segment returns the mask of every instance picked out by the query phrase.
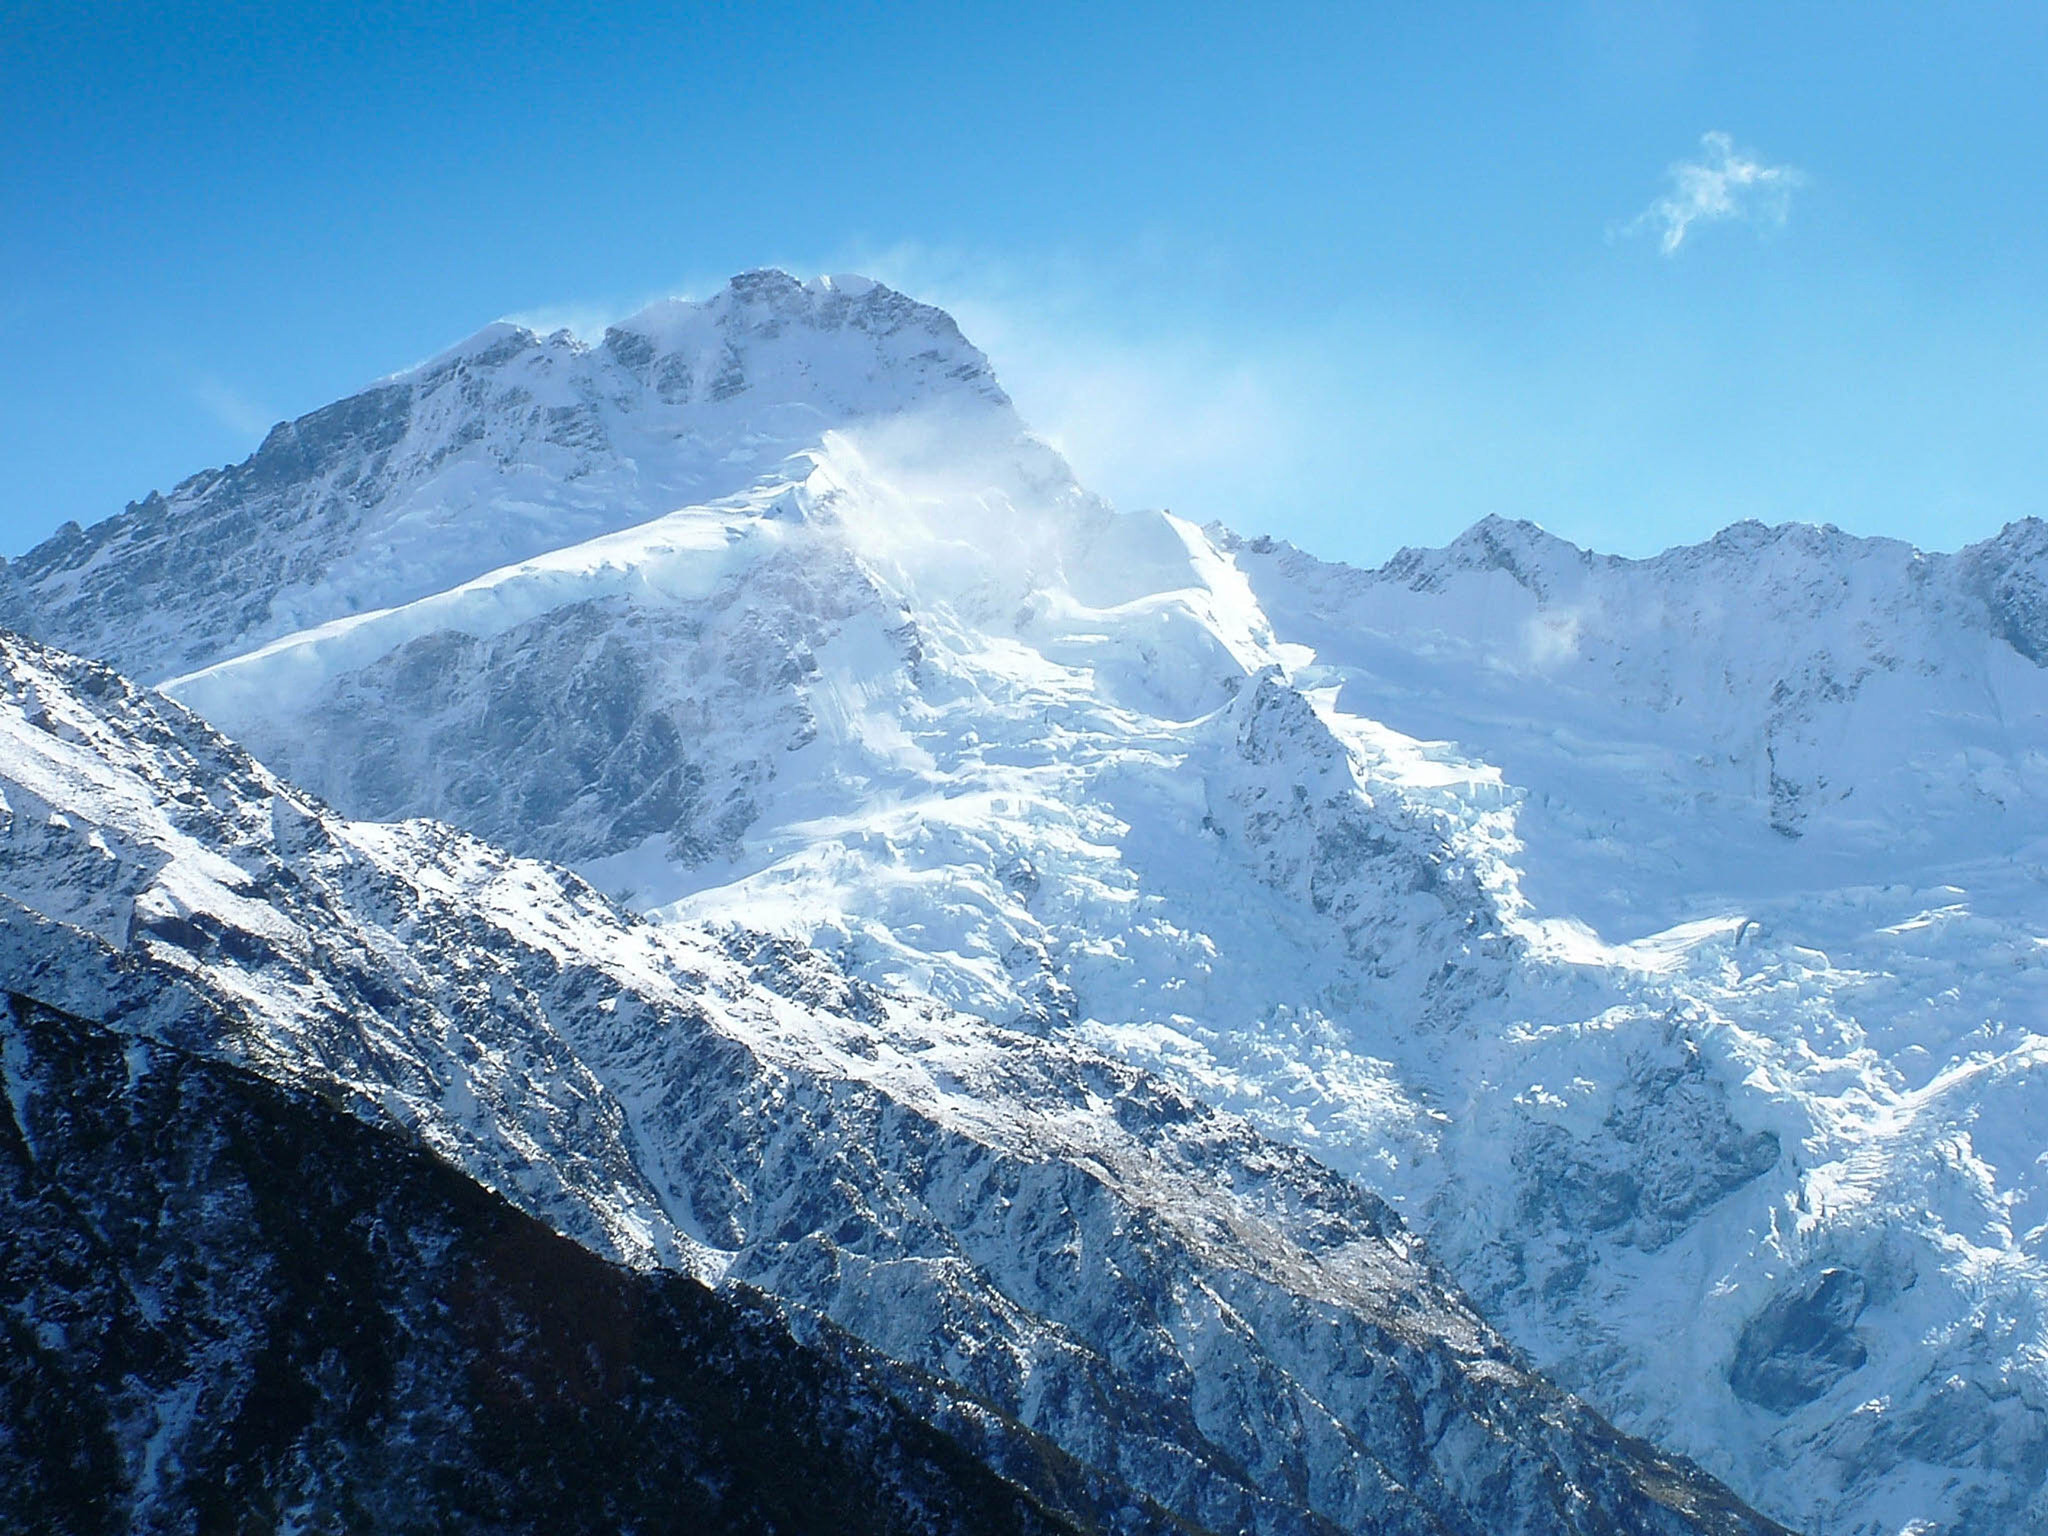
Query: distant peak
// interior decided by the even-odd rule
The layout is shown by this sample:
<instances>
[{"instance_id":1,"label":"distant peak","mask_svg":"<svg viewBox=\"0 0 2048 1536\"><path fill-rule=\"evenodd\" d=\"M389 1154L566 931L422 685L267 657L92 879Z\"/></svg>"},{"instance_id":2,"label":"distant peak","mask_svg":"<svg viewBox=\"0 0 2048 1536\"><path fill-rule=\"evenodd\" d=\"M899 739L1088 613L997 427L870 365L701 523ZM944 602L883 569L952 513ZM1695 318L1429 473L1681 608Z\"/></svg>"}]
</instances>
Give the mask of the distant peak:
<instances>
[{"instance_id":1,"label":"distant peak","mask_svg":"<svg viewBox=\"0 0 2048 1536\"><path fill-rule=\"evenodd\" d=\"M1529 519L1511 518L1495 513L1489 513L1476 522L1454 541L1453 547L1462 544L1476 544L1490 547L1505 544L1528 546L1550 544L1577 549L1574 545L1550 533L1539 524Z\"/></svg>"},{"instance_id":2,"label":"distant peak","mask_svg":"<svg viewBox=\"0 0 2048 1536\"><path fill-rule=\"evenodd\" d=\"M1903 563L1927 558L1912 544L1889 536L1852 534L1831 523L1796 521L1767 524L1751 518L1727 525L1704 543L1674 546L1648 562L1692 566L1704 559L1736 562L1749 567L1763 562L1841 566L1844 562L1867 559Z\"/></svg>"},{"instance_id":3,"label":"distant peak","mask_svg":"<svg viewBox=\"0 0 2048 1536\"><path fill-rule=\"evenodd\" d=\"M1695 569L1705 565L1751 567L1762 561L1835 561L1860 557L1918 558L1913 546L1889 537L1852 535L1833 525L1796 521L1767 524L1751 518L1731 523L1700 543L1675 545L1652 557L1632 558L1599 554L1549 532L1533 521L1488 514L1441 550L1403 550L1385 569L1394 576L1433 578L1445 569L1501 569L1540 592L1544 577L1573 568L1616 564Z\"/></svg>"},{"instance_id":4,"label":"distant peak","mask_svg":"<svg viewBox=\"0 0 2048 1536\"><path fill-rule=\"evenodd\" d=\"M1780 544L1826 547L1853 539L1833 525L1791 521L1771 525L1750 517L1732 523L1721 529L1706 543L1706 547L1745 553ZM1689 546L1677 546L1682 551Z\"/></svg>"},{"instance_id":5,"label":"distant peak","mask_svg":"<svg viewBox=\"0 0 2048 1536\"><path fill-rule=\"evenodd\" d=\"M1501 571L1542 598L1549 592L1552 576L1564 569L1589 566L1597 558L1588 551L1547 531L1533 521L1487 514L1442 549L1409 547L1401 550L1376 572L1380 577L1406 584L1417 590L1436 590L1455 572Z\"/></svg>"},{"instance_id":6,"label":"distant peak","mask_svg":"<svg viewBox=\"0 0 2048 1536\"><path fill-rule=\"evenodd\" d=\"M1445 551L1459 563L1504 569L1520 578L1533 565L1583 564L1593 558L1590 552L1526 519L1512 519L1489 513L1460 535Z\"/></svg>"},{"instance_id":7,"label":"distant peak","mask_svg":"<svg viewBox=\"0 0 2048 1536\"><path fill-rule=\"evenodd\" d=\"M1967 562L1980 564L1987 561L2014 560L2039 561L2048 558L2048 523L2037 517L2029 516L2007 523L1994 536L1965 547L1958 556Z\"/></svg>"}]
</instances>

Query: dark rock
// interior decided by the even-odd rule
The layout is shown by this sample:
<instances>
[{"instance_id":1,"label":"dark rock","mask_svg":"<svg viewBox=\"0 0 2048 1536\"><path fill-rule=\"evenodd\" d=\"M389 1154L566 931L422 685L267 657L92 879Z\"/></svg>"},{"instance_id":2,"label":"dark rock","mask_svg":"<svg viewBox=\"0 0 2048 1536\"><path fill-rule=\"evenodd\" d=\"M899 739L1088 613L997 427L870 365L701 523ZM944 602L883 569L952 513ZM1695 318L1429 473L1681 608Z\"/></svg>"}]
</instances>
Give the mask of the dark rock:
<instances>
[{"instance_id":1,"label":"dark rock","mask_svg":"<svg viewBox=\"0 0 2048 1536\"><path fill-rule=\"evenodd\" d=\"M14 995L1 1022L12 1114L0 1128L0 1523L10 1530L85 1533L295 1528L470 1532L656 1531L1005 1533L1046 1536L1075 1529L873 1385L874 1365L841 1340L836 1358L799 1345L763 1299L715 1295L690 1278L611 1266L481 1190L423 1151L318 1101L234 1069L106 1031ZM1134 1500L1117 1527L1131 1532L1174 1527Z\"/></svg>"},{"instance_id":2,"label":"dark rock","mask_svg":"<svg viewBox=\"0 0 2048 1536\"><path fill-rule=\"evenodd\" d=\"M1817 1399L1866 1362L1867 1352L1853 1328L1866 1303L1866 1280L1853 1269L1826 1268L1810 1284L1775 1298L1742 1330L1728 1380L1737 1397L1781 1415Z\"/></svg>"},{"instance_id":3,"label":"dark rock","mask_svg":"<svg viewBox=\"0 0 2048 1536\"><path fill-rule=\"evenodd\" d=\"M1597 1134L1579 1138L1557 1125L1532 1124L1515 1154L1526 1226L1533 1231L1559 1227L1570 1233L1617 1232L1632 1245L1651 1252L1664 1246L1706 1210L1775 1166L1781 1150L1771 1131L1748 1132L1731 1117L1724 1092L1715 1084L1691 1039L1674 1034L1664 1046L1633 1059Z\"/></svg>"}]
</instances>

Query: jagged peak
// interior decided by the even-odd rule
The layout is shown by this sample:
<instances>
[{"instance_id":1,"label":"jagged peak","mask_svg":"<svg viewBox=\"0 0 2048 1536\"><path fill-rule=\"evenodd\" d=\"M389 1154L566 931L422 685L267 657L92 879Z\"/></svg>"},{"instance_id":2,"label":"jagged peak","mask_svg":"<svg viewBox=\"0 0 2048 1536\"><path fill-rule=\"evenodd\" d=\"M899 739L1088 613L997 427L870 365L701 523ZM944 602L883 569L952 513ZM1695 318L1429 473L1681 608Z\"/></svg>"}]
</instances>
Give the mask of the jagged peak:
<instances>
[{"instance_id":1,"label":"jagged peak","mask_svg":"<svg viewBox=\"0 0 2048 1536\"><path fill-rule=\"evenodd\" d=\"M2038 517L2029 516L2006 523L1997 534L1964 547L1957 557L1970 566L2004 565L2023 562L2030 563L2048 558L2048 522Z\"/></svg>"},{"instance_id":2,"label":"jagged peak","mask_svg":"<svg viewBox=\"0 0 2048 1536\"><path fill-rule=\"evenodd\" d=\"M1447 575L1460 571L1501 571L1542 597L1548 590L1551 576L1560 571L1588 567L1601 557L1549 532L1533 521L1488 514L1442 549L1405 547L1374 574L1424 590L1439 587Z\"/></svg>"},{"instance_id":3,"label":"jagged peak","mask_svg":"<svg viewBox=\"0 0 2048 1536\"><path fill-rule=\"evenodd\" d=\"M490 323L462 340L418 363L378 379L371 387L411 381L440 374L459 364L494 366L539 344L542 339L533 329L510 320L499 320ZM573 339L568 332L558 330L556 337Z\"/></svg>"},{"instance_id":4,"label":"jagged peak","mask_svg":"<svg viewBox=\"0 0 2048 1536\"><path fill-rule=\"evenodd\" d=\"M665 298L646 306L606 328L603 345L622 360L683 351L753 337L768 341L792 328L830 335L851 331L863 333L878 344L908 332L918 355L935 354L954 363L955 375L992 397L1001 395L986 356L969 342L950 315L865 276L850 274L819 276L804 283L784 270L769 268L739 273L709 299Z\"/></svg>"},{"instance_id":5,"label":"jagged peak","mask_svg":"<svg viewBox=\"0 0 2048 1536\"><path fill-rule=\"evenodd\" d=\"M1771 524L1748 518L1729 524L1703 541L1673 545L1648 558L1603 554L1551 533L1534 521L1489 514L1444 547L1405 547L1372 574L1421 588L1435 588L1452 572L1502 570L1542 597L1554 579L1566 573L1634 569L1652 573L1676 571L1693 572L1714 567L1754 570L1775 562L1834 564L1873 557L1906 563L1925 559L1944 560L1952 557L1925 555L1911 543L1882 535L1854 535L1834 525L1792 520ZM1995 539L1964 552L2048 550L2048 524L2037 524L2034 534L2015 523Z\"/></svg>"},{"instance_id":6,"label":"jagged peak","mask_svg":"<svg viewBox=\"0 0 2048 1536\"><path fill-rule=\"evenodd\" d=\"M866 277L842 273L803 281L771 267L739 273L708 299L669 298L657 301L612 325L594 347L565 328L544 334L514 320L497 320L421 362L388 375L345 397L274 425L247 460L187 477L174 488L169 501L191 500L219 485L246 491L312 473L338 452L388 450L403 432L413 403L463 377L523 370L505 377L514 403L525 403L536 388L571 404L574 392L538 384L550 375L572 378L555 365L601 352L671 404L680 403L674 370L657 379L656 361L665 357L708 353L734 359L723 382L701 369L695 384L717 400L737 391L749 348L803 330L844 349L845 332L860 333L848 359L843 353L839 372L852 394L839 408L862 414L859 393L880 373L896 367L905 373L894 387L876 390L871 408L884 412L904 408L922 390L1007 409L1010 404L985 355L968 341L948 314ZM818 388L820 371L799 340L769 365L768 380L781 368L795 400ZM168 499L154 491L127 509L163 506ZM65 540L61 530L38 551L48 553ZM870 370L865 360L870 354L882 367Z\"/></svg>"},{"instance_id":7,"label":"jagged peak","mask_svg":"<svg viewBox=\"0 0 2048 1536\"><path fill-rule=\"evenodd\" d=\"M953 361L956 377L977 387L975 392L1007 405L985 354L971 344L948 313L859 274L824 274L805 281L780 268L757 268L736 274L708 298L675 296L658 299L609 324L595 344L562 327L546 334L514 319L499 319L415 364L375 380L363 393L390 386L431 387L456 369L497 369L538 348L578 355L601 349L631 366L654 356L778 336L793 328L827 334L858 330L879 341L908 332L924 344L916 350Z\"/></svg>"},{"instance_id":8,"label":"jagged peak","mask_svg":"<svg viewBox=\"0 0 2048 1536\"><path fill-rule=\"evenodd\" d=\"M835 327L853 310L914 315L933 327L959 332L946 312L910 298L874 280L852 275L822 276L805 283L782 269L767 268L738 273L719 291L703 300L676 295L653 301L607 327L607 335L617 332L659 338L692 323L757 320L763 316Z\"/></svg>"},{"instance_id":9,"label":"jagged peak","mask_svg":"<svg viewBox=\"0 0 2048 1536\"><path fill-rule=\"evenodd\" d=\"M1532 520L1488 514L1476 522L1448 546L1448 552L1496 563L1505 555L1538 555L1547 559L1561 558L1582 561L1590 557L1589 551L1550 532Z\"/></svg>"}]
</instances>

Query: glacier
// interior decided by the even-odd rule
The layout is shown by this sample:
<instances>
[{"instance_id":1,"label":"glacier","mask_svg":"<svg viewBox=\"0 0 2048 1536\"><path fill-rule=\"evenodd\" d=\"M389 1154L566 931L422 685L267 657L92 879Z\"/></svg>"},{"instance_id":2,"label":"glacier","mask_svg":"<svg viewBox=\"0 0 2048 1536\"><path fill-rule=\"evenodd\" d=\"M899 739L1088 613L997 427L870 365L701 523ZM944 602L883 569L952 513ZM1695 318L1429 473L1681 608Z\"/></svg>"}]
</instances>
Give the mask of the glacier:
<instances>
[{"instance_id":1,"label":"glacier","mask_svg":"<svg viewBox=\"0 0 2048 1536\"><path fill-rule=\"evenodd\" d=\"M1629 1431L1688 1454L1764 1512L1812 1534L2048 1531L2040 1145L2048 763L2048 531L2030 522L1954 556L1809 527L1744 525L1646 562L1604 558L1501 518L1367 572L1159 512L1111 510L1020 422L987 361L943 314L866 281L752 273L707 302L659 304L589 343L502 326L273 434L253 458L56 538L0 572L0 622L153 682L361 825L429 816L578 874L708 955L769 934L853 985L1146 1073L1355 1179L1404 1215L1479 1307L1543 1370ZM589 1239L699 1264L716 1234L663 1227L653 1193L570 1199ZM598 1188L618 1158L597 1137L565 1158L564 1190Z\"/></svg>"}]
</instances>

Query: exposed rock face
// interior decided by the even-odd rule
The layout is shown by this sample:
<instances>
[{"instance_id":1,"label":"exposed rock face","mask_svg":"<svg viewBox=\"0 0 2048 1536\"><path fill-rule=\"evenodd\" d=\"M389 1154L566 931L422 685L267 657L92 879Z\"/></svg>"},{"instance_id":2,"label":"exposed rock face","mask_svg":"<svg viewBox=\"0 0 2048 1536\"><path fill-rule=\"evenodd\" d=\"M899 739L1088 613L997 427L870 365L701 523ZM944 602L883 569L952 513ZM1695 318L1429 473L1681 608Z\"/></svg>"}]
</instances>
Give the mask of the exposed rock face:
<instances>
[{"instance_id":1,"label":"exposed rock face","mask_svg":"<svg viewBox=\"0 0 2048 1536\"><path fill-rule=\"evenodd\" d=\"M654 614L603 598L573 605L485 640L453 630L421 636L333 689L320 705L330 730L295 750L283 742L282 770L303 758L338 798L370 817L432 813L544 857L587 862L655 843L667 857L693 864L736 853L756 814L756 797L788 751L802 745L817 728L789 686L812 669L811 646L823 637L771 629L757 618L720 625L729 599L706 616L683 611ZM754 750L738 756L705 751L705 743L736 715L757 724ZM394 704L427 729L399 732L388 727ZM317 761L331 743L351 737L357 751Z\"/></svg>"},{"instance_id":2,"label":"exposed rock face","mask_svg":"<svg viewBox=\"0 0 2048 1536\"><path fill-rule=\"evenodd\" d=\"M809 1531L1057 1536L1071 1527L891 1399L858 1349L825 1354L797 1345L771 1307L750 1295L715 1295L689 1276L611 1266L482 1190L413 1143L251 1074L67 1017L15 994L0 1015L0 1045L11 1112L0 1128L0 1518L14 1531L166 1532L277 1528L470 1532ZM1167 1529L1156 1511L1137 1528Z\"/></svg>"},{"instance_id":3,"label":"exposed rock face","mask_svg":"<svg viewBox=\"0 0 2048 1536\"><path fill-rule=\"evenodd\" d=\"M1730 1385L1742 1399L1781 1414L1821 1397L1842 1377L1864 1365L1869 1355L1853 1328L1866 1303L1867 1287L1863 1277L1852 1270L1829 1267L1804 1286L1775 1297L1743 1330L1730 1374Z\"/></svg>"},{"instance_id":4,"label":"exposed rock face","mask_svg":"<svg viewBox=\"0 0 2048 1536\"><path fill-rule=\"evenodd\" d=\"M1772 1131L1746 1132L1730 1118L1726 1101L1708 1076L1698 1048L1683 1040L1658 1051L1645 1051L1634 1059L1595 1135L1580 1137L1556 1122L1532 1123L1514 1155L1531 1232L1556 1228L1606 1234L1650 1252L1665 1246L1709 1208L1771 1170L1780 1161L1780 1143Z\"/></svg>"}]
</instances>

